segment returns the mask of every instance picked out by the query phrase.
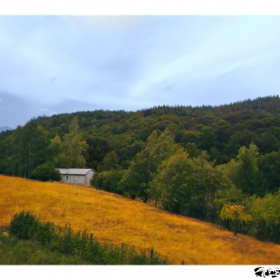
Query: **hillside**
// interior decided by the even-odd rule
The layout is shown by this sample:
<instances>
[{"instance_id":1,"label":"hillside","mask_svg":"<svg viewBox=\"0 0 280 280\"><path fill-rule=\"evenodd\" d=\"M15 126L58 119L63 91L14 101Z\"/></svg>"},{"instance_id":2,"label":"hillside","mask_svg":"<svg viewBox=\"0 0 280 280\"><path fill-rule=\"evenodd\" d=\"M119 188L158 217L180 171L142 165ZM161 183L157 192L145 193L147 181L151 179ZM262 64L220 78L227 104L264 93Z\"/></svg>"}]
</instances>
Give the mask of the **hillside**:
<instances>
[{"instance_id":1,"label":"hillside","mask_svg":"<svg viewBox=\"0 0 280 280\"><path fill-rule=\"evenodd\" d=\"M168 213L143 203L128 199L124 197L87 187L66 185L61 183L46 183L19 178L0 176L0 203L1 207L0 218L0 226L9 224L11 219L14 214L23 210L31 211L43 221L49 221L61 226L70 223L72 228L77 231L87 229L88 233L92 233L100 241L111 241L115 244L119 245L123 242L129 245L134 245L140 249L153 247L159 254L167 255L172 264L180 264L182 260L187 264L280 264L280 246L276 244L261 242L249 237L241 235L234 236L232 232L223 230L211 224L188 218Z\"/></svg>"},{"instance_id":2,"label":"hillside","mask_svg":"<svg viewBox=\"0 0 280 280\"><path fill-rule=\"evenodd\" d=\"M55 168L90 168L98 171L91 184L97 188L148 203L152 201L161 205L164 210L219 225L238 233L247 234L260 240L274 242L280 244L280 189L280 100L279 96L269 96L215 107L209 106L194 107L178 106L161 106L134 112L100 110L57 115L37 118L14 130L0 133L0 174L40 180L58 180Z\"/></svg>"}]
</instances>

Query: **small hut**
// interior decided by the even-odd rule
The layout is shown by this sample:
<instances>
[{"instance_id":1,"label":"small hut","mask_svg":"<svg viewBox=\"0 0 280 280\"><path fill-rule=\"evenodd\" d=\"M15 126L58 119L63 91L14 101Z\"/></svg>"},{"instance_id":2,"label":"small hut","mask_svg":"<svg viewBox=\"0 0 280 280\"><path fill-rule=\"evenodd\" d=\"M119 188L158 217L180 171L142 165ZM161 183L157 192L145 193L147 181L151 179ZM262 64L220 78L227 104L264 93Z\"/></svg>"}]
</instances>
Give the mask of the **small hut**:
<instances>
[{"instance_id":1,"label":"small hut","mask_svg":"<svg viewBox=\"0 0 280 280\"><path fill-rule=\"evenodd\" d=\"M57 169L59 172L60 173L62 182L69 184L73 184L90 185L90 182L96 173L93 169L79 168L57 168Z\"/></svg>"}]
</instances>

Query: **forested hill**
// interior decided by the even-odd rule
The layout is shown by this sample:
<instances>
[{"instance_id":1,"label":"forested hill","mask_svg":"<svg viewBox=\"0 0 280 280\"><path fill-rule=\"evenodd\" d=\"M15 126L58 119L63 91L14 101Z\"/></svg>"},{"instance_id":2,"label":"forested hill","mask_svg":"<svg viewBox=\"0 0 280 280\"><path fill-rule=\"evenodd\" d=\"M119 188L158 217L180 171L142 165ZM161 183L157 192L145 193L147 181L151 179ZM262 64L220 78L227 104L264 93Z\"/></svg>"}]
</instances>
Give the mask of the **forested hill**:
<instances>
[{"instance_id":1,"label":"forested hill","mask_svg":"<svg viewBox=\"0 0 280 280\"><path fill-rule=\"evenodd\" d=\"M216 164L226 163L232 158L236 156L240 147L247 146L253 141L257 146L261 155L280 149L280 96L272 96L214 107L210 106L193 107L177 106L161 106L135 112L115 111L106 111L100 110L56 115L49 117L40 117L30 120L27 124L12 131L0 133L0 174L19 175L29 177L35 167L50 159L47 152L50 141L57 135L62 139L69 131L69 125L74 117L78 118L79 130L89 146L84 152L87 167L97 169L100 162L108 152L115 151L118 158L118 164L126 168L134 156L143 149L148 138L154 130L162 133L166 128L173 135L176 143L181 143L184 147L189 146L189 153L195 155L199 151L206 150L211 160L215 160ZM27 166L23 157L27 155L25 149L31 149L31 153ZM19 153L21 154L21 165L17 165Z\"/></svg>"},{"instance_id":2,"label":"forested hill","mask_svg":"<svg viewBox=\"0 0 280 280\"><path fill-rule=\"evenodd\" d=\"M43 180L55 180L60 179L54 167L89 167L98 171L92 183L95 187L148 202L152 201L171 212L216 223L235 231L249 234L261 239L280 242L280 128L280 102L279 95L214 107L208 106L195 107L173 106L161 106L134 112L97 110L92 112L81 112L43 117L31 120L23 126L0 134L0 174Z\"/></svg>"}]
</instances>

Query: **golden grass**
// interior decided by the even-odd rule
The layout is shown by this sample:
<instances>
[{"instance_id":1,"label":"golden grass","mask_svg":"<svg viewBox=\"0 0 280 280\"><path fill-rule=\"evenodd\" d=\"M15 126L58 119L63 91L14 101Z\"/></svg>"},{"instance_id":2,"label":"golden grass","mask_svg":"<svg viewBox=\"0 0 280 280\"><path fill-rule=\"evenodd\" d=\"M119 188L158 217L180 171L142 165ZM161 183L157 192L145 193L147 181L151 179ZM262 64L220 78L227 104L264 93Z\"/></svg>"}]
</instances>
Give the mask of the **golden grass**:
<instances>
[{"instance_id":1,"label":"golden grass","mask_svg":"<svg viewBox=\"0 0 280 280\"><path fill-rule=\"evenodd\" d=\"M170 262L174 264L180 264L182 260L187 264L280 264L280 245L258 241L247 236L239 235L235 237L231 232L219 229L213 225L193 219L167 213L154 207L113 194L87 187L57 183L45 183L19 178L0 176L0 226L9 224L14 214L23 210L30 211L44 221L50 221L59 226L64 226L69 222L74 231L80 231L87 229L88 233L92 233L100 241L111 241L118 246L123 242L129 245L133 245L140 250L152 247L160 254L168 256Z\"/></svg>"}]
</instances>

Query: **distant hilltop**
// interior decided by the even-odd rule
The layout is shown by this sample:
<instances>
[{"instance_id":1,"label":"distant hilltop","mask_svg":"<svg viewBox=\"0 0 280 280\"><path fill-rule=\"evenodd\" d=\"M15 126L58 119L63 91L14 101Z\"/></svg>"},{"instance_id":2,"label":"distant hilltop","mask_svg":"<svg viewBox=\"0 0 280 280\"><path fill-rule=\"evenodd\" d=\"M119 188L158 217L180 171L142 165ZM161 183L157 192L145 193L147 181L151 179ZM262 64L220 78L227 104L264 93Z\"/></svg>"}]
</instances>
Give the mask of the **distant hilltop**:
<instances>
[{"instance_id":1,"label":"distant hilltop","mask_svg":"<svg viewBox=\"0 0 280 280\"><path fill-rule=\"evenodd\" d=\"M3 131L12 130L12 128L7 126L3 126L5 127L0 127L0 133Z\"/></svg>"}]
</instances>

